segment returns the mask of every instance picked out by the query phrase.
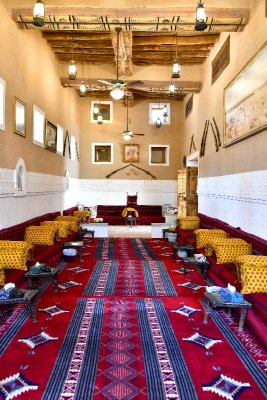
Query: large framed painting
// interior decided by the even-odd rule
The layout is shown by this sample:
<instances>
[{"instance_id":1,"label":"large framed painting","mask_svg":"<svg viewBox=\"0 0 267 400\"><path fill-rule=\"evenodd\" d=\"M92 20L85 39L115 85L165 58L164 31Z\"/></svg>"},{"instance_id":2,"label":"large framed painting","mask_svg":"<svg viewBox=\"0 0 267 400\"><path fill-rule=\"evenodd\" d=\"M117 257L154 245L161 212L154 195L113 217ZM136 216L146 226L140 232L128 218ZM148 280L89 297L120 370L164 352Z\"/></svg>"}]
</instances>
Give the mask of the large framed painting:
<instances>
[{"instance_id":1,"label":"large framed painting","mask_svg":"<svg viewBox=\"0 0 267 400\"><path fill-rule=\"evenodd\" d=\"M45 138L45 148L51 151L56 152L57 144L57 126L56 126L47 120L46 119Z\"/></svg>"},{"instance_id":2,"label":"large framed painting","mask_svg":"<svg viewBox=\"0 0 267 400\"><path fill-rule=\"evenodd\" d=\"M128 145L124 145L124 162L128 163L139 162L139 145L137 144L126 144Z\"/></svg>"},{"instance_id":3,"label":"large framed painting","mask_svg":"<svg viewBox=\"0 0 267 400\"><path fill-rule=\"evenodd\" d=\"M224 147L227 147L258 133L267 128L267 77L266 73L267 67L267 44L265 44L255 56L248 63L225 89L224 94Z\"/></svg>"}]
</instances>

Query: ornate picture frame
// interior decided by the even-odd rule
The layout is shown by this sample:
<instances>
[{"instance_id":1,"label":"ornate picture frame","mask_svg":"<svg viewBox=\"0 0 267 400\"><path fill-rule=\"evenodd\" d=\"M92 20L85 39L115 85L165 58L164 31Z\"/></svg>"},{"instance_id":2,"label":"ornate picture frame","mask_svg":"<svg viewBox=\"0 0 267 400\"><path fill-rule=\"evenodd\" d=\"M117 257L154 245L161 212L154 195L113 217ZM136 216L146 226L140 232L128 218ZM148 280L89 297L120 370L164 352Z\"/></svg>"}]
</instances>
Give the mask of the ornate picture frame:
<instances>
[{"instance_id":1,"label":"ornate picture frame","mask_svg":"<svg viewBox=\"0 0 267 400\"><path fill-rule=\"evenodd\" d=\"M92 164L113 164L113 143L92 143Z\"/></svg>"},{"instance_id":2,"label":"ornate picture frame","mask_svg":"<svg viewBox=\"0 0 267 400\"><path fill-rule=\"evenodd\" d=\"M258 133L267 128L267 82L266 78L267 58L267 45L266 43L245 66L224 90L224 147L227 147Z\"/></svg>"},{"instance_id":3,"label":"ornate picture frame","mask_svg":"<svg viewBox=\"0 0 267 400\"><path fill-rule=\"evenodd\" d=\"M26 137L26 104L21 100L16 97L15 96L14 103L14 133L18 134L24 137Z\"/></svg>"},{"instance_id":4,"label":"ornate picture frame","mask_svg":"<svg viewBox=\"0 0 267 400\"><path fill-rule=\"evenodd\" d=\"M139 162L139 145L137 144L125 144L124 147L124 162L127 163L135 163Z\"/></svg>"},{"instance_id":5,"label":"ornate picture frame","mask_svg":"<svg viewBox=\"0 0 267 400\"><path fill-rule=\"evenodd\" d=\"M56 148L57 138L57 126L53 124L46 119L45 128L45 149L49 150L53 152L56 152L57 146Z\"/></svg>"}]
</instances>

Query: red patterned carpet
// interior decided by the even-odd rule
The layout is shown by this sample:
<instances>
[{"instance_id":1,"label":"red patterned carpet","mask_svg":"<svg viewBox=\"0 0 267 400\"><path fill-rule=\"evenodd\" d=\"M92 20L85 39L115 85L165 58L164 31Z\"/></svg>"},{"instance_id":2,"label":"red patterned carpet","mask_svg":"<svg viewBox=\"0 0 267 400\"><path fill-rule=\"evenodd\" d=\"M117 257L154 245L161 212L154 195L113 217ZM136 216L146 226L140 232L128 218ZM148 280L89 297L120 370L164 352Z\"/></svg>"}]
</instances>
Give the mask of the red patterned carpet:
<instances>
[{"instance_id":1,"label":"red patterned carpet","mask_svg":"<svg viewBox=\"0 0 267 400\"><path fill-rule=\"evenodd\" d=\"M231 317L223 310L214 312L207 324L203 324L204 311L203 292L207 283L193 266L185 278L183 274L182 263L173 262L171 246L165 240L129 240L97 240L86 248L82 261L76 260L69 263L61 263L62 269L59 275L60 290L55 294L52 285L43 284L40 289L40 297L37 307L37 322L32 322L29 312L22 307L16 307L11 316L2 321L0 328L1 342L0 399L45 400L69 399L84 400L116 399L125 400L156 400L171 399L192 400L196 399L211 400L222 399L259 400L266 398L267 353L245 328L243 332L238 330L238 314Z\"/></svg>"}]
</instances>

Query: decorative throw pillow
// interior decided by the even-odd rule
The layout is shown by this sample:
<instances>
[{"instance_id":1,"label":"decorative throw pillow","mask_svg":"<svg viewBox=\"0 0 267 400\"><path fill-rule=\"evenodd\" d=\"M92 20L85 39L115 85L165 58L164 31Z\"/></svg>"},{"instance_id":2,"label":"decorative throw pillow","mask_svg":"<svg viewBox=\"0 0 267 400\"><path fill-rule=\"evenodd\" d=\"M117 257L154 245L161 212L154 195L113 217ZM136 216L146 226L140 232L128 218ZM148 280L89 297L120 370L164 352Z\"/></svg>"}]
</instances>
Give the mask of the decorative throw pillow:
<instances>
[{"instance_id":1,"label":"decorative throw pillow","mask_svg":"<svg viewBox=\"0 0 267 400\"><path fill-rule=\"evenodd\" d=\"M209 243L211 240L221 238L227 238L228 234L222 230L218 229L199 229L194 231L195 236L196 246L197 249L205 247L205 245Z\"/></svg>"},{"instance_id":2,"label":"decorative throw pillow","mask_svg":"<svg viewBox=\"0 0 267 400\"><path fill-rule=\"evenodd\" d=\"M205 256L212 256L214 252L214 249L217 244L227 244L227 242L229 239L224 237L218 236L220 237L215 237L215 238L210 240L205 246Z\"/></svg>"},{"instance_id":3,"label":"decorative throw pillow","mask_svg":"<svg viewBox=\"0 0 267 400\"><path fill-rule=\"evenodd\" d=\"M45 221L41 223L41 226L46 226L55 227L56 231L56 236L57 240L59 240L66 237L70 234L71 230L71 222L67 221Z\"/></svg>"},{"instance_id":4,"label":"decorative throw pillow","mask_svg":"<svg viewBox=\"0 0 267 400\"><path fill-rule=\"evenodd\" d=\"M78 211L79 210L73 212L73 216L80 218L86 218L90 216L90 211L86 210Z\"/></svg>"},{"instance_id":5,"label":"decorative throw pillow","mask_svg":"<svg viewBox=\"0 0 267 400\"><path fill-rule=\"evenodd\" d=\"M261 266L266 266L267 268L267 256L248 255L245 255L237 257L236 261L236 265L238 277L238 280L240 280L241 276L241 270L243 265L245 264L249 266L256 266L254 265Z\"/></svg>"},{"instance_id":6,"label":"decorative throw pillow","mask_svg":"<svg viewBox=\"0 0 267 400\"><path fill-rule=\"evenodd\" d=\"M32 250L33 246L30 244L24 241L0 240L0 250L3 249L11 249L20 250L24 251L26 256L27 260L31 260L32 258Z\"/></svg>"},{"instance_id":7,"label":"decorative throw pillow","mask_svg":"<svg viewBox=\"0 0 267 400\"><path fill-rule=\"evenodd\" d=\"M217 243L214 248L214 250L216 254L217 259L216 263L218 264L231 263L235 263L238 256L252 254L252 245L248 243L241 239L237 239L233 238L234 239L228 239L227 243L225 244Z\"/></svg>"},{"instance_id":8,"label":"decorative throw pillow","mask_svg":"<svg viewBox=\"0 0 267 400\"><path fill-rule=\"evenodd\" d=\"M251 266L244 264L241 269L242 271L242 286L241 292L242 294L261 293L267 293L267 266L263 266L265 267L258 265Z\"/></svg>"},{"instance_id":9,"label":"decorative throw pillow","mask_svg":"<svg viewBox=\"0 0 267 400\"><path fill-rule=\"evenodd\" d=\"M179 217L177 218L178 224L180 229L185 230L195 230L199 228L200 224L200 218L197 216L185 216L183 217Z\"/></svg>"},{"instance_id":10,"label":"decorative throw pillow","mask_svg":"<svg viewBox=\"0 0 267 400\"><path fill-rule=\"evenodd\" d=\"M7 249L5 250L0 250L0 269L12 269L27 270L26 261L27 263L25 251L23 250Z\"/></svg>"},{"instance_id":11,"label":"decorative throw pillow","mask_svg":"<svg viewBox=\"0 0 267 400\"><path fill-rule=\"evenodd\" d=\"M71 227L72 231L73 231L77 232L79 229L79 218L74 216L59 216L54 220L59 221L67 221L71 223Z\"/></svg>"},{"instance_id":12,"label":"decorative throw pillow","mask_svg":"<svg viewBox=\"0 0 267 400\"><path fill-rule=\"evenodd\" d=\"M129 207L125 207L122 212L122 214L121 214L123 218L126 218L127 215L131 213L134 213L135 218L138 218L139 214L138 215L138 211L133 208Z\"/></svg>"},{"instance_id":13,"label":"decorative throw pillow","mask_svg":"<svg viewBox=\"0 0 267 400\"><path fill-rule=\"evenodd\" d=\"M31 226L26 228L25 233L25 241L33 245L48 246L50 246L54 244L55 237L56 233L55 228L40 226Z\"/></svg>"}]
</instances>

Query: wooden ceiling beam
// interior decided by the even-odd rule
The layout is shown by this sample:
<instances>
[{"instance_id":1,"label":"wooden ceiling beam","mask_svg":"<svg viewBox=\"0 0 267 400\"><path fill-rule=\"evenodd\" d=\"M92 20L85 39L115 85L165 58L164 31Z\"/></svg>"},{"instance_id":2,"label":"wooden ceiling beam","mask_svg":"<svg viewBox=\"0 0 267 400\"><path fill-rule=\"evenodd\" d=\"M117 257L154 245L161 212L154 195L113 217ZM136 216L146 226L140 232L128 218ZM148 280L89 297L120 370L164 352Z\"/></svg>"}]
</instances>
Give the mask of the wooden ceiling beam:
<instances>
[{"instance_id":1,"label":"wooden ceiling beam","mask_svg":"<svg viewBox=\"0 0 267 400\"><path fill-rule=\"evenodd\" d=\"M97 48L91 49L75 49L72 51L73 50L69 47L53 47L52 50L53 50L55 54L73 54L75 58L76 53L78 55L82 54L83 55L88 55L92 56L97 55L110 55L114 57L114 51L111 49L106 49L102 48L98 49Z\"/></svg>"},{"instance_id":2,"label":"wooden ceiling beam","mask_svg":"<svg viewBox=\"0 0 267 400\"><path fill-rule=\"evenodd\" d=\"M76 54L74 57L71 52L68 54L56 54L56 59L61 62L70 62L71 59L78 63L80 62L97 63L102 63L100 62L107 63L113 63L114 61L114 55L107 55L109 54L103 55L100 54L96 55L90 55Z\"/></svg>"},{"instance_id":3,"label":"wooden ceiling beam","mask_svg":"<svg viewBox=\"0 0 267 400\"><path fill-rule=\"evenodd\" d=\"M46 32L48 31L42 31L42 35L44 39L51 40L49 39L56 40L61 40L73 42L88 41L106 41L110 43L111 43L111 34L110 32L104 33L106 32L102 32L96 33L98 32L89 33L85 32L75 31L73 33L69 32L52 31Z\"/></svg>"},{"instance_id":4,"label":"wooden ceiling beam","mask_svg":"<svg viewBox=\"0 0 267 400\"><path fill-rule=\"evenodd\" d=\"M112 18L125 18L129 17L136 18L157 18L178 16L186 18L195 18L195 7L144 7L106 8L102 7L74 6L66 6L54 7L46 6L46 15L63 16L70 15L76 17L99 17L104 16ZM209 17L234 18L249 18L250 12L250 7L224 7L211 7L205 6L206 13ZM16 21L20 16L27 17L32 14L32 7L22 7L13 9L12 10L12 18Z\"/></svg>"}]
</instances>

